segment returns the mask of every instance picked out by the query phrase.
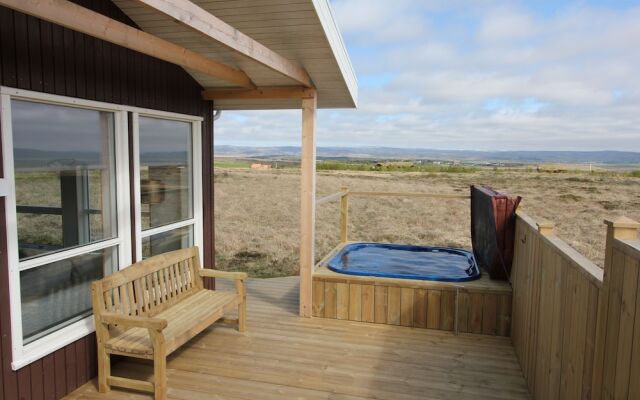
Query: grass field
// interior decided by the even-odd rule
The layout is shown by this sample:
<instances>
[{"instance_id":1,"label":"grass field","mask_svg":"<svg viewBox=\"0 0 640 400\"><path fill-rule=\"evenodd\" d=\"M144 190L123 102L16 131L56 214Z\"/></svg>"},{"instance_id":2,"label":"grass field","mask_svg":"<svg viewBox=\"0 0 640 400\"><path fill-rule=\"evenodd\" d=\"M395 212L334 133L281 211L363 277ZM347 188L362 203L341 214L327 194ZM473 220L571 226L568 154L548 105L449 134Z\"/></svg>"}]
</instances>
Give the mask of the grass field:
<instances>
[{"instance_id":1,"label":"grass field","mask_svg":"<svg viewBox=\"0 0 640 400\"><path fill-rule=\"evenodd\" d=\"M250 168L251 164L250 162L241 160L231 159L216 159L214 163L215 168L246 168L246 169Z\"/></svg>"},{"instance_id":2,"label":"grass field","mask_svg":"<svg viewBox=\"0 0 640 400\"><path fill-rule=\"evenodd\" d=\"M605 229L602 219L624 215L640 221L640 179L631 174L543 173L532 171L495 170L482 168L474 172L396 172L318 171L317 196L333 193L346 186L353 190L410 191L449 193L467 193L470 184L485 185L523 197L521 209L537 219L554 222L558 235L586 256L602 266L604 255ZM299 171L292 169L256 171L232 168L218 168L215 175L216 259L218 268L248 271L252 276L281 276L297 274L299 219ZM375 198L354 198L350 207L350 239L385 242L442 245L470 248L469 201L445 201L430 199ZM320 258L338 243L338 202L320 205L317 211L316 260Z\"/></svg>"},{"instance_id":3,"label":"grass field","mask_svg":"<svg viewBox=\"0 0 640 400\"><path fill-rule=\"evenodd\" d=\"M327 160L317 164L317 171L360 171L403 172L420 172L424 173L431 172L463 173L479 172L479 168L470 166L441 164L421 164L410 162L384 162L380 163L362 162L355 162L333 161Z\"/></svg>"}]
</instances>

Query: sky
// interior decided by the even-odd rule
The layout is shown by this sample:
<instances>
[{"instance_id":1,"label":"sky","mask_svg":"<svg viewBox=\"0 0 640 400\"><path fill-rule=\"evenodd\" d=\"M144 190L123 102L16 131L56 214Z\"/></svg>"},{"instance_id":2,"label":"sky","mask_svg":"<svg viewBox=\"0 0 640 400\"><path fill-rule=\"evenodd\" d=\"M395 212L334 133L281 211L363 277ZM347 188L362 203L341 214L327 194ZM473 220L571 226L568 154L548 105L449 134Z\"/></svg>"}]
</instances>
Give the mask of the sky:
<instances>
[{"instance_id":1,"label":"sky","mask_svg":"<svg viewBox=\"0 0 640 400\"><path fill-rule=\"evenodd\" d=\"M317 146L366 146L474 150L615 150L640 151L640 1L583 1L403 0L330 0L358 79L358 110L319 110ZM216 145L276 146L300 144L300 111L225 112L216 123Z\"/></svg>"}]
</instances>

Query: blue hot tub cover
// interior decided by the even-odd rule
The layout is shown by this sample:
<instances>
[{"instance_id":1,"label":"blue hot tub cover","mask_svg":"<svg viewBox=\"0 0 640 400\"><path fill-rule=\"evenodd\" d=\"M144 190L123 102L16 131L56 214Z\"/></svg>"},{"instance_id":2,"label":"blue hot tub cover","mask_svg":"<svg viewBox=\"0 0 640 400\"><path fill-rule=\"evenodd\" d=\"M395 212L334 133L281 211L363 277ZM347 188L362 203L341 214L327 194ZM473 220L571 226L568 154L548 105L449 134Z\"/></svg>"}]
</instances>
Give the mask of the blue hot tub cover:
<instances>
[{"instance_id":1,"label":"blue hot tub cover","mask_svg":"<svg viewBox=\"0 0 640 400\"><path fill-rule=\"evenodd\" d=\"M345 246L328 262L327 266L330 270L340 273L359 276L369 276L408 279L455 282L468 281L478 279L481 273L471 252L455 248L378 243L353 243Z\"/></svg>"}]
</instances>

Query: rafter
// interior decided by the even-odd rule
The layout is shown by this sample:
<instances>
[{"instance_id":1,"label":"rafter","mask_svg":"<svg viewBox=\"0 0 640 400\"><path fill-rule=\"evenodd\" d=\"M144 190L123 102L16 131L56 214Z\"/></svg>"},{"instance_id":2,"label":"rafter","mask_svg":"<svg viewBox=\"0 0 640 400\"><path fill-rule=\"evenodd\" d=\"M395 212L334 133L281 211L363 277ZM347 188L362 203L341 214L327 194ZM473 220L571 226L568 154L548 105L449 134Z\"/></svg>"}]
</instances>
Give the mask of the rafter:
<instances>
[{"instance_id":1,"label":"rafter","mask_svg":"<svg viewBox=\"0 0 640 400\"><path fill-rule=\"evenodd\" d=\"M315 96L315 89L298 86L275 86L273 87L260 87L253 89L207 89L202 92L203 99L208 100L235 99L300 99L311 98Z\"/></svg>"},{"instance_id":2,"label":"rafter","mask_svg":"<svg viewBox=\"0 0 640 400\"><path fill-rule=\"evenodd\" d=\"M268 48L195 4L188 0L137 0L140 2L158 11L203 34L207 37L283 75L296 81L306 87L312 87L311 79L305 69Z\"/></svg>"},{"instance_id":3,"label":"rafter","mask_svg":"<svg viewBox=\"0 0 640 400\"><path fill-rule=\"evenodd\" d=\"M255 87L248 76L242 71L235 69L180 46L90 10L66 0L0 0L0 4L7 7L74 30L148 55L243 87L251 88Z\"/></svg>"}]
</instances>

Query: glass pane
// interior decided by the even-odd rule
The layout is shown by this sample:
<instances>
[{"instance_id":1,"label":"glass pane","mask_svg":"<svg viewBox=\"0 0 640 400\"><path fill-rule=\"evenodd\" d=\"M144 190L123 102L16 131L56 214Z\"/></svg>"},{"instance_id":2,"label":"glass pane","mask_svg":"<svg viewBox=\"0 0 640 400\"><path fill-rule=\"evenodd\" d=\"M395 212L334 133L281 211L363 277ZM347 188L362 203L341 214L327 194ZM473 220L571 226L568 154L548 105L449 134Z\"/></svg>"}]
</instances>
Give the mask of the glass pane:
<instances>
[{"instance_id":1,"label":"glass pane","mask_svg":"<svg viewBox=\"0 0 640 400\"><path fill-rule=\"evenodd\" d=\"M12 114L19 250L21 260L114 237L117 231L115 215L114 118L113 113L17 100L12 100Z\"/></svg>"},{"instance_id":2,"label":"glass pane","mask_svg":"<svg viewBox=\"0 0 640 400\"><path fill-rule=\"evenodd\" d=\"M139 126L140 176L141 200L141 224L143 230L153 228L188 219L193 218L192 155L191 123L153 118L140 117Z\"/></svg>"},{"instance_id":3,"label":"glass pane","mask_svg":"<svg viewBox=\"0 0 640 400\"><path fill-rule=\"evenodd\" d=\"M25 344L56 330L73 323L91 314L90 283L117 270L117 247L112 247L26 270L20 273L23 336Z\"/></svg>"},{"instance_id":4,"label":"glass pane","mask_svg":"<svg viewBox=\"0 0 640 400\"><path fill-rule=\"evenodd\" d=\"M142 255L143 259L156 255L171 251L193 246L193 226L188 226L156 234L142 239Z\"/></svg>"}]
</instances>

